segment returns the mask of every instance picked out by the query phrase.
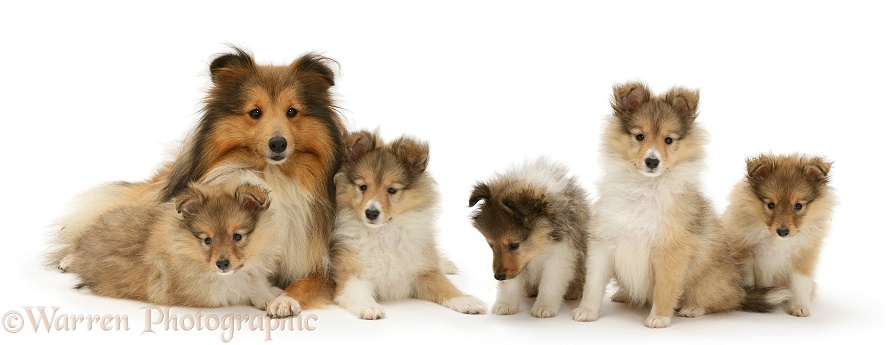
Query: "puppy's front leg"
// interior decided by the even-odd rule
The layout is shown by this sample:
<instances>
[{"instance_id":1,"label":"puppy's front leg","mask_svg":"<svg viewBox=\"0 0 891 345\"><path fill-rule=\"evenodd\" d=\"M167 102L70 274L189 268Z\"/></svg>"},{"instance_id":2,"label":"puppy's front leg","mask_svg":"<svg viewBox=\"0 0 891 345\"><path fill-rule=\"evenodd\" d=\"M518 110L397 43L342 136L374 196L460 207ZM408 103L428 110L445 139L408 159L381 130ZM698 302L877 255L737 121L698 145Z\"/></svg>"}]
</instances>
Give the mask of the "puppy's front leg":
<instances>
[{"instance_id":1,"label":"puppy's front leg","mask_svg":"<svg viewBox=\"0 0 891 345\"><path fill-rule=\"evenodd\" d=\"M484 314L486 308L484 303L473 296L465 295L454 286L440 270L435 270L419 275L416 282L415 296L420 299L430 301L441 305L464 314Z\"/></svg>"},{"instance_id":2,"label":"puppy's front leg","mask_svg":"<svg viewBox=\"0 0 891 345\"><path fill-rule=\"evenodd\" d=\"M499 283L496 301L492 308L492 313L498 315L509 315L516 314L519 309L519 305L524 293L526 282L526 278L524 273L522 273L515 278L508 280L502 281Z\"/></svg>"},{"instance_id":3,"label":"puppy's front leg","mask_svg":"<svg viewBox=\"0 0 891 345\"><path fill-rule=\"evenodd\" d=\"M670 326L671 319L683 290L687 268L691 260L693 248L687 241L672 239L671 242L654 248L651 258L654 275L653 298L653 303L650 314L645 322L646 326L652 328L664 328Z\"/></svg>"},{"instance_id":4,"label":"puppy's front leg","mask_svg":"<svg viewBox=\"0 0 891 345\"><path fill-rule=\"evenodd\" d=\"M370 281L354 277L347 279L345 285L337 287L338 291L335 297L335 302L345 309L356 315L360 318L368 320L374 320L383 318L385 314L382 306L377 303L374 298L374 286Z\"/></svg>"},{"instance_id":5,"label":"puppy's front leg","mask_svg":"<svg viewBox=\"0 0 891 345\"><path fill-rule=\"evenodd\" d=\"M588 255L585 266L586 270L582 298L578 307L574 311L574 320L582 322L590 322L598 319L605 292L606 286L611 278L613 277L614 271L609 247L604 242L596 241L591 241L588 247Z\"/></svg>"},{"instance_id":6,"label":"puppy's front leg","mask_svg":"<svg viewBox=\"0 0 891 345\"><path fill-rule=\"evenodd\" d=\"M531 316L542 318L548 318L556 316L570 282L574 277L577 261L577 259L570 248L555 248L554 253L546 268L542 273L538 291L538 295L531 311Z\"/></svg>"}]
</instances>

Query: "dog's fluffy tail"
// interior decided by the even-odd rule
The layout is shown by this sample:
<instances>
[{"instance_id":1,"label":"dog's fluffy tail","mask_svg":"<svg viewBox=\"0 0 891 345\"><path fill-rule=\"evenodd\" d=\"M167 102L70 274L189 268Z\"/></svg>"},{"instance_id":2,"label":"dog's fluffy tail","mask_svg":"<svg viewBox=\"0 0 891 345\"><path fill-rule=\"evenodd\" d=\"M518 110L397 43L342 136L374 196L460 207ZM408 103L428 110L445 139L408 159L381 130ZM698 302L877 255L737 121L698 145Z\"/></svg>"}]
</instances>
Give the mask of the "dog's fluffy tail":
<instances>
[{"instance_id":1,"label":"dog's fluffy tail","mask_svg":"<svg viewBox=\"0 0 891 345\"><path fill-rule=\"evenodd\" d=\"M746 287L746 297L739 308L739 310L762 313L768 313L773 311L783 303L791 299L791 291L785 288L765 287Z\"/></svg>"}]
</instances>

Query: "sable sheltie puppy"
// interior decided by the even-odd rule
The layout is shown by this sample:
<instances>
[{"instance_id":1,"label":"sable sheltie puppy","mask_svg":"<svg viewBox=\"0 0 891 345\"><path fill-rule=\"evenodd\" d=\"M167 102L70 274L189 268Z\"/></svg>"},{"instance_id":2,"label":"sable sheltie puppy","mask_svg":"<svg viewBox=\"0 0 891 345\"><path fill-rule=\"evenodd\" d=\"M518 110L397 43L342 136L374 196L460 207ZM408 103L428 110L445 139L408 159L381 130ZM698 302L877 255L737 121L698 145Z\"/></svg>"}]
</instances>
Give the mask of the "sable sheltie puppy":
<instances>
[{"instance_id":1,"label":"sable sheltie puppy","mask_svg":"<svg viewBox=\"0 0 891 345\"><path fill-rule=\"evenodd\" d=\"M822 242L830 226L832 212L836 202L834 191L828 184L830 164L822 158L802 155L763 155L747 160L747 175L732 191L729 204L723 215L723 219L735 250L744 266L743 283L747 286L769 286L788 287L791 291L792 299L782 306L791 315L804 317L810 315L810 303L814 294L815 283L813 279Z\"/></svg>"},{"instance_id":2,"label":"sable sheltie puppy","mask_svg":"<svg viewBox=\"0 0 891 345\"><path fill-rule=\"evenodd\" d=\"M349 134L345 140L349 148L348 157L336 179L337 191L337 221L332 237L332 269L336 284L335 302L360 318L370 320L383 318L385 313L378 301L416 298L437 303L462 313L476 314L485 313L485 304L476 298L462 293L451 283L442 270L435 238L435 221L438 214L438 192L433 178L425 171L428 163L428 144L404 136L385 145L374 132L361 131Z\"/></svg>"},{"instance_id":3,"label":"sable sheltie puppy","mask_svg":"<svg viewBox=\"0 0 891 345\"><path fill-rule=\"evenodd\" d=\"M522 296L537 297L531 311L532 316L543 318L555 317L564 299L577 299L581 294L584 277L584 265L587 229L590 219L590 207L586 193L578 184L575 178L568 175L566 167L541 157L533 161L528 161L475 186L469 200L470 208L482 201L482 205L472 214L472 223L485 238L493 252L493 269L495 279L500 282L496 302L492 309L493 314L505 315L517 313Z\"/></svg>"},{"instance_id":4,"label":"sable sheltie puppy","mask_svg":"<svg viewBox=\"0 0 891 345\"><path fill-rule=\"evenodd\" d=\"M168 201L180 195L190 183L214 184L247 182L272 191L275 197L256 226L276 232L281 243L279 267L274 270L276 285L288 290L270 306L269 315L288 316L301 312L301 304L308 304L320 298L328 265L328 241L334 220L334 176L340 165L344 127L328 91L334 84L334 76L327 58L312 54L302 56L289 65L260 65L245 51L235 48L235 52L218 56L210 63L210 74L213 85L208 92L202 117L185 142L175 161L161 169L151 180L140 183L117 183L103 186L86 193L77 209L59 222L61 230L57 237L58 250L51 255L52 262L63 268L70 264L71 246L99 216L110 209L124 205L151 205Z\"/></svg>"},{"instance_id":5,"label":"sable sheltie puppy","mask_svg":"<svg viewBox=\"0 0 891 345\"><path fill-rule=\"evenodd\" d=\"M100 296L136 300L165 305L196 307L216 307L234 305L252 305L263 310L283 291L270 283L269 278L275 268L275 255L278 236L270 229L256 228L257 222L269 205L267 191L249 184L242 184L236 188L193 184L173 202L144 206L125 206L105 212L94 224L84 231L83 236L74 244L71 263L66 270L78 275L81 281L78 287Z\"/></svg>"},{"instance_id":6,"label":"sable sheltie puppy","mask_svg":"<svg viewBox=\"0 0 891 345\"><path fill-rule=\"evenodd\" d=\"M668 327L676 310L680 316L690 317L739 308L758 311L768 309L784 297L770 291L753 291L748 300L742 285L739 264L733 257L716 212L700 190L700 173L704 167L706 132L695 123L700 92L677 87L661 95L651 96L650 90L640 82L614 86L613 115L609 117L601 143L603 178L598 185L599 199L595 202L584 295L573 317L578 321L597 320L607 283L614 277L620 289L612 296L613 301L628 302L636 306L651 305L651 311L645 322L646 327L657 328Z\"/></svg>"}]
</instances>

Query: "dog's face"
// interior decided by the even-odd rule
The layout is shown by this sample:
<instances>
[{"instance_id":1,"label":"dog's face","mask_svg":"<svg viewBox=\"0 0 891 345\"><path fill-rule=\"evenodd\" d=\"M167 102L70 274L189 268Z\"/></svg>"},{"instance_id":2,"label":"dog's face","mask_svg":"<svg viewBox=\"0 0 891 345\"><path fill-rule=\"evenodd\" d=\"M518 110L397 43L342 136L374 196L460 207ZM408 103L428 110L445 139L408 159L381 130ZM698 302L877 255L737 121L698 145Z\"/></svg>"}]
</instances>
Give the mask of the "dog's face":
<instances>
[{"instance_id":1,"label":"dog's face","mask_svg":"<svg viewBox=\"0 0 891 345\"><path fill-rule=\"evenodd\" d=\"M771 232L780 237L795 236L806 220L811 208L826 192L829 170L832 164L816 157L804 157L764 155L747 160L747 180L752 191L762 203L760 216Z\"/></svg>"},{"instance_id":2,"label":"dog's face","mask_svg":"<svg viewBox=\"0 0 891 345\"><path fill-rule=\"evenodd\" d=\"M418 183L427 166L429 148L427 144L407 137L400 138L388 145L384 145L376 134L362 131L348 134L344 141L347 146L346 153L347 157L341 171L337 176L337 203L350 207L360 220L369 228L379 228L405 213L428 203L430 197Z\"/></svg>"},{"instance_id":3,"label":"dog's face","mask_svg":"<svg viewBox=\"0 0 891 345\"><path fill-rule=\"evenodd\" d=\"M649 89L641 83L629 83L614 87L614 99L612 104L615 116L621 128L621 133L614 133L608 144L614 152L631 164L645 176L654 177L658 176L676 164L697 155L699 142L688 142L688 134L697 115L696 110L699 98L699 92L680 88L674 88L664 95L651 98Z\"/></svg>"},{"instance_id":4,"label":"dog's face","mask_svg":"<svg viewBox=\"0 0 891 345\"><path fill-rule=\"evenodd\" d=\"M248 259L245 254L246 248L251 242L252 235L260 215L269 205L268 192L258 187L246 184L238 187L233 194L221 192L219 186L204 187L193 184L182 197L177 199L177 211L181 213L186 227L196 239L195 243L207 265L209 270L213 270L222 275L228 275L243 267Z\"/></svg>"},{"instance_id":5,"label":"dog's face","mask_svg":"<svg viewBox=\"0 0 891 345\"><path fill-rule=\"evenodd\" d=\"M493 268L495 280L509 280L519 275L529 262L548 248L554 240L550 224L546 219L546 203L543 197L532 188L511 188L495 181L491 186L484 183L477 184L471 194L468 205L472 207L484 201L472 216L473 225L485 238L493 252Z\"/></svg>"}]
</instances>

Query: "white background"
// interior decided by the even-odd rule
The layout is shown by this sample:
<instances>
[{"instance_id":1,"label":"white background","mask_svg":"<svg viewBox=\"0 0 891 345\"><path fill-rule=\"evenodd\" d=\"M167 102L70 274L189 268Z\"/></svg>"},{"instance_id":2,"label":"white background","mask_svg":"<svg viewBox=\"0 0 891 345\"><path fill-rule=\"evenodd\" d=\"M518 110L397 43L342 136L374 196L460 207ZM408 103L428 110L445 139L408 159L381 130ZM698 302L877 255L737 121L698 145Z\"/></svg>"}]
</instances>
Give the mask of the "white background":
<instances>
[{"instance_id":1,"label":"white background","mask_svg":"<svg viewBox=\"0 0 891 345\"><path fill-rule=\"evenodd\" d=\"M363 322L337 307L312 312L320 317L315 332L273 332L275 343L344 342L399 343L408 341L530 343L558 341L694 343L885 342L889 323L888 275L887 138L890 11L872 2L614 2L581 6L574 2L420 2L264 1L162 2L37 2L0 4L0 100L3 179L0 213L2 228L0 313L24 313L26 327L14 335L0 328L0 342L5 344L52 340L143 343L177 342L220 343L220 332L156 330L157 334L144 334L144 303L84 296L71 289L75 278L40 266L52 222L75 194L104 181L148 179L195 122L208 80L208 62L231 43L252 51L259 62L282 64L313 50L341 63L334 90L351 129L378 127L387 139L407 132L431 142L430 172L439 180L443 194L440 245L462 270L452 278L459 288L491 304L496 296L489 248L468 221L467 199L473 183L527 157L547 155L567 164L593 194L600 134L614 83L640 79L658 93L678 84L701 90L699 123L712 134L703 186L720 211L731 187L744 173L744 158L763 152L820 154L834 161L830 176L841 200L817 271L818 293L809 318L796 318L779 311L768 315L736 312L691 319L675 318L669 329L651 330L642 326L646 311L606 302L599 321L581 324L571 320L572 301L553 320L529 317L527 303L517 316L465 316L424 301L386 302L387 319ZM128 315L130 331L34 331L23 308L30 306L60 307L59 313ZM259 314L249 306L204 310L203 314ZM261 341L264 333L245 330L235 333L234 342ZM197 311L177 308L172 311L183 316Z\"/></svg>"}]
</instances>

